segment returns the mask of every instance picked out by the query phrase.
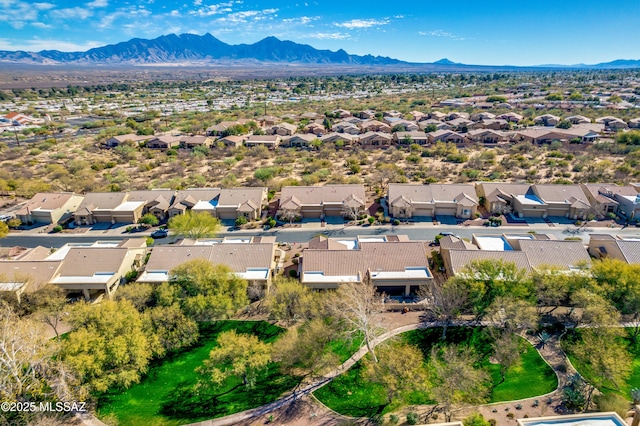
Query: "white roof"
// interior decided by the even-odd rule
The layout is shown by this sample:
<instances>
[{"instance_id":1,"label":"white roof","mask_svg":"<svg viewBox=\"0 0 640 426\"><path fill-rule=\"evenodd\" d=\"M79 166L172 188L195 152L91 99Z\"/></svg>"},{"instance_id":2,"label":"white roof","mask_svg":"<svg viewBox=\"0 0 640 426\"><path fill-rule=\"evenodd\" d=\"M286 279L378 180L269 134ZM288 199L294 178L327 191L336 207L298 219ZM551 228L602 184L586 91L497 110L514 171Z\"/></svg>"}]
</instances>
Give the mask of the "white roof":
<instances>
[{"instance_id":1,"label":"white roof","mask_svg":"<svg viewBox=\"0 0 640 426\"><path fill-rule=\"evenodd\" d=\"M199 200L192 208L193 211L200 211L204 210L209 211L214 211L215 207L208 201Z\"/></svg>"},{"instance_id":2,"label":"white roof","mask_svg":"<svg viewBox=\"0 0 640 426\"><path fill-rule=\"evenodd\" d=\"M334 276L325 276L323 272L304 272L302 282L305 283L338 283L342 282L346 283L353 282L359 282L359 277L356 275Z\"/></svg>"},{"instance_id":3,"label":"white roof","mask_svg":"<svg viewBox=\"0 0 640 426\"><path fill-rule=\"evenodd\" d=\"M168 271L144 271L136 281L136 282L151 283L161 283L168 282L169 278Z\"/></svg>"},{"instance_id":4,"label":"white roof","mask_svg":"<svg viewBox=\"0 0 640 426\"><path fill-rule=\"evenodd\" d=\"M63 276L55 278L52 282L52 284L106 284L113 277L114 273L97 273L92 276Z\"/></svg>"},{"instance_id":5,"label":"white roof","mask_svg":"<svg viewBox=\"0 0 640 426\"><path fill-rule=\"evenodd\" d=\"M371 277L375 279L385 280L386 279L415 279L422 278L427 279L431 278L429 271L423 267L414 267L416 268L407 267L404 272L396 271L371 271Z\"/></svg>"},{"instance_id":6,"label":"white roof","mask_svg":"<svg viewBox=\"0 0 640 426\"><path fill-rule=\"evenodd\" d=\"M476 236L475 238L481 250L498 251L511 251L512 249L504 238L500 236Z\"/></svg>"},{"instance_id":7,"label":"white roof","mask_svg":"<svg viewBox=\"0 0 640 426\"><path fill-rule=\"evenodd\" d=\"M143 201L127 201L122 203L112 210L117 211L133 211L144 205L146 203Z\"/></svg>"},{"instance_id":8,"label":"white roof","mask_svg":"<svg viewBox=\"0 0 640 426\"><path fill-rule=\"evenodd\" d=\"M245 273L239 272L235 274L239 277L248 280L255 280L257 279L264 280L268 279L269 269L265 268L249 268Z\"/></svg>"},{"instance_id":9,"label":"white roof","mask_svg":"<svg viewBox=\"0 0 640 426\"><path fill-rule=\"evenodd\" d=\"M338 240L337 242L342 244L346 246L348 250L353 250L357 248L358 248L358 242L355 240Z\"/></svg>"},{"instance_id":10,"label":"white roof","mask_svg":"<svg viewBox=\"0 0 640 426\"><path fill-rule=\"evenodd\" d=\"M539 198L533 195L517 195L516 197L520 202L521 203L525 205L540 205L544 204Z\"/></svg>"}]
</instances>

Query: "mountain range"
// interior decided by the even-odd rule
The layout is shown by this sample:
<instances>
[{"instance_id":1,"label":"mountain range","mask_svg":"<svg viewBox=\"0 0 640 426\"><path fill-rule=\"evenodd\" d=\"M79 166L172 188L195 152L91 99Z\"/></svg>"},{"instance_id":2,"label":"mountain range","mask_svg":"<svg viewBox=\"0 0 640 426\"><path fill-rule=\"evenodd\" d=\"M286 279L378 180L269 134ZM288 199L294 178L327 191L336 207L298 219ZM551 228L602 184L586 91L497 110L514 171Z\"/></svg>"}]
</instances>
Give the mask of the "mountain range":
<instances>
[{"instance_id":1,"label":"mountain range","mask_svg":"<svg viewBox=\"0 0 640 426\"><path fill-rule=\"evenodd\" d=\"M253 44L230 45L207 33L203 36L191 34L168 34L151 40L135 38L125 42L95 48L82 52L63 52L55 50L45 50L38 52L14 51L0 51L0 62L23 64L58 65L147 65L178 64L195 65L246 62L258 63L263 62L336 65L365 66L401 66L405 65L418 66L422 65L449 70L501 69L518 69L524 67L467 65L444 59L431 63L423 64L410 63L387 57L368 55L361 56L349 54L341 49L337 51L319 50L305 44L279 40L275 37L268 37ZM573 65L543 65L525 68L581 69L615 69L640 68L640 60L620 60L590 65L581 64Z\"/></svg>"},{"instance_id":2,"label":"mountain range","mask_svg":"<svg viewBox=\"0 0 640 426\"><path fill-rule=\"evenodd\" d=\"M314 64L326 64L381 65L400 64L404 62L386 57L367 55L363 56L351 55L343 50L333 51L316 49L308 45L279 40L275 37L268 37L253 44L228 45L208 33L202 36L191 34L169 34L151 40L135 38L128 41L91 49L84 52L63 52L55 50L46 50L38 52L14 51L0 51L0 61L40 64L119 64L140 65L157 64L218 62L248 60L263 62L280 62Z\"/></svg>"}]
</instances>

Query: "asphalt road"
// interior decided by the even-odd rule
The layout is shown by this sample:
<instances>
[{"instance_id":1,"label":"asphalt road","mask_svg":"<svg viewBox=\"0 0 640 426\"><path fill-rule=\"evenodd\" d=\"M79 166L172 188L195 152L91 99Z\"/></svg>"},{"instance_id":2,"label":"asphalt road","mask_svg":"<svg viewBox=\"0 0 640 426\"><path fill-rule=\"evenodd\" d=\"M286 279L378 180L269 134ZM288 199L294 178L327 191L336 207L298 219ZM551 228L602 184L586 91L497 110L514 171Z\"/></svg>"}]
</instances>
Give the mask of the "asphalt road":
<instances>
[{"instance_id":1,"label":"asphalt road","mask_svg":"<svg viewBox=\"0 0 640 426\"><path fill-rule=\"evenodd\" d=\"M502 227L494 228L449 226L443 225L436 227L421 227L417 225L401 225L399 226L365 227L356 226L348 227L334 227L313 229L299 228L248 231L222 232L217 236L222 237L275 236L277 241L290 243L307 241L320 233L332 238L383 235L406 235L412 240L433 240L439 232L451 232L463 238L471 238L473 234L503 234L526 233L532 229L528 227ZM133 237L146 237L148 233L108 235L102 235L97 231L90 234L41 234L13 233L0 241L0 246L8 247L13 246L34 247L39 245L47 247L58 248L69 242L86 243L101 240L117 241ZM551 234L560 240L573 235L566 232L567 226L535 228L535 232ZM640 229L636 228L616 229L595 229L591 232L598 233L608 233L613 235L640 236ZM175 241L175 237L156 240L156 244L167 244ZM587 242L589 233L584 232L577 235Z\"/></svg>"}]
</instances>

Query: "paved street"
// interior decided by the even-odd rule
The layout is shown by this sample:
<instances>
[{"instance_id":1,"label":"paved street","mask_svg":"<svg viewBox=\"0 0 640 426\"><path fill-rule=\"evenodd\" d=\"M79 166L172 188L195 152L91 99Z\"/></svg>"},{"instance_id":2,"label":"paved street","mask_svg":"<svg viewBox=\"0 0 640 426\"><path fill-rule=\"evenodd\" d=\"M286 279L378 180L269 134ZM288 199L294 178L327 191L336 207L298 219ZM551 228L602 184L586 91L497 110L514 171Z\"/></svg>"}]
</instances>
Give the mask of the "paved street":
<instances>
[{"instance_id":1,"label":"paved street","mask_svg":"<svg viewBox=\"0 0 640 426\"><path fill-rule=\"evenodd\" d=\"M580 236L587 243L589 233L571 234L567 233L566 229L577 229L572 225L558 225L551 227L546 224L537 224L526 226L503 226L495 228L490 228L481 226L435 225L428 223L418 223L410 225L387 226L346 226L329 224L325 227L321 227L319 223L309 223L297 228L279 228L266 231L258 230L224 231L219 233L219 237L250 236L276 236L278 242L304 242L321 233L329 237L338 238L343 237L347 238L362 235L406 235L412 240L432 240L440 232L451 232L463 238L471 238L472 234L526 233L532 231L554 235L557 239L561 240L567 237ZM145 237L149 235L150 231L132 234L124 233L124 227L114 229L93 231L77 234L46 234L40 233L36 230L10 233L6 238L0 240L0 246L13 246L34 247L39 245L47 247L58 248L69 242L84 243L100 240L121 240L126 238ZM633 227L621 229L617 228L592 228L590 233L607 233L612 235L635 236L640 237L640 229ZM175 236L163 239L157 240L155 244L167 244L175 241Z\"/></svg>"}]
</instances>

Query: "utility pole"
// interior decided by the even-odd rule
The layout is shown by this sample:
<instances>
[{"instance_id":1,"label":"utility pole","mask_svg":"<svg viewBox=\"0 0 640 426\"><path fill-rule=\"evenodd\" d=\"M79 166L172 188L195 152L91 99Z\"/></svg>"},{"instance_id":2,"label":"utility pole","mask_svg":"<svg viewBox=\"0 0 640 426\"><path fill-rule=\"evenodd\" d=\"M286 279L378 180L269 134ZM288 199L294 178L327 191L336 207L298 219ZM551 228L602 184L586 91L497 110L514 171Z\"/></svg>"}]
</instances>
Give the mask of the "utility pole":
<instances>
[{"instance_id":1,"label":"utility pole","mask_svg":"<svg viewBox=\"0 0 640 426\"><path fill-rule=\"evenodd\" d=\"M20 146L20 145L17 129L15 125L14 127L14 133L16 140L18 146Z\"/></svg>"}]
</instances>

